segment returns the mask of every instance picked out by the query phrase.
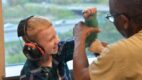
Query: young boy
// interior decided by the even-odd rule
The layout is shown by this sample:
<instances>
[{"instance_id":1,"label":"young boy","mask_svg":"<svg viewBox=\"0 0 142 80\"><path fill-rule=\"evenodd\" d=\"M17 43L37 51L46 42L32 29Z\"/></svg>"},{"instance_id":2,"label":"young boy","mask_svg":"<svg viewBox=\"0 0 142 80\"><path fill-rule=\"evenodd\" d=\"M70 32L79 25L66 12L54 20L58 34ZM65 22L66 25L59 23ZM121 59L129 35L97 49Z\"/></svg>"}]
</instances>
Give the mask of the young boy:
<instances>
[{"instance_id":1,"label":"young boy","mask_svg":"<svg viewBox=\"0 0 142 80\"><path fill-rule=\"evenodd\" d=\"M18 26L17 33L18 31L18 37L22 37L23 41L24 39L25 44L23 48L23 51L27 59L21 72L20 79L21 80L60 80L58 79L65 80L71 80L71 78L69 70L67 66L66 62L72 59L73 57L74 41L69 41L63 42L65 41L60 41L52 24L49 20L43 17L37 16L32 16L25 19L21 20Z\"/></svg>"}]
</instances>

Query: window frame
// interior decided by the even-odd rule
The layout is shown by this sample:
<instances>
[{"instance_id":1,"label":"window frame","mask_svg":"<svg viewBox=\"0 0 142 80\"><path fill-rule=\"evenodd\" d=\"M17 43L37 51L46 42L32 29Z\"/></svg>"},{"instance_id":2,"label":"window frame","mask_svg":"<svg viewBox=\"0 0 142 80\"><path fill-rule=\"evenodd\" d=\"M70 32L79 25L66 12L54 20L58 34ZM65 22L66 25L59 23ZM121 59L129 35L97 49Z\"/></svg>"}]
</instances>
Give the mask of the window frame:
<instances>
[{"instance_id":1,"label":"window frame","mask_svg":"<svg viewBox=\"0 0 142 80\"><path fill-rule=\"evenodd\" d=\"M4 78L5 72L5 58L4 55L5 57L4 52L4 33L3 22L2 9L2 0L0 0L0 80L2 79L3 76Z\"/></svg>"}]
</instances>

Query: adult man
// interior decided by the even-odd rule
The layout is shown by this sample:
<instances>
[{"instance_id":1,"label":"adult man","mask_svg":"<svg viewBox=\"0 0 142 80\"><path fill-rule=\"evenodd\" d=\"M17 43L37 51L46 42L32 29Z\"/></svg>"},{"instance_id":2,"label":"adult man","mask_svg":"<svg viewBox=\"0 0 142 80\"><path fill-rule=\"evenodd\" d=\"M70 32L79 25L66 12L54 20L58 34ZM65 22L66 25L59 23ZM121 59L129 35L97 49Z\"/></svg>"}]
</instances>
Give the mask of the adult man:
<instances>
[{"instance_id":1,"label":"adult man","mask_svg":"<svg viewBox=\"0 0 142 80\"><path fill-rule=\"evenodd\" d=\"M47 19L43 17L37 16L32 16L25 19L21 20L18 26L18 34L19 38L21 36L23 39L25 43L23 50L24 53L27 58L27 60L21 72L20 80L60 80L58 79L65 80L71 80L71 79L68 68L66 62L72 59L73 54L74 42L75 41L69 41L63 42L65 41L60 42L55 30L51 22Z\"/></svg>"},{"instance_id":2,"label":"adult man","mask_svg":"<svg viewBox=\"0 0 142 80\"><path fill-rule=\"evenodd\" d=\"M93 29L89 28L88 28L83 24L81 23L77 24L74 30L75 42L75 47L73 59L74 71L74 76L75 80L120 80L142 80L142 59L141 61L142 55L142 21L142 10L141 12L142 6L142 0L109 0L110 12L111 16L106 17L109 18L114 18L114 23L119 32L123 35L126 39L120 41L114 44L110 45L107 46L100 54L96 61L94 61L89 67L85 51L85 41L86 37L89 33L93 31ZM94 31L97 32L96 28ZM78 76L81 75L83 76Z\"/></svg>"}]
</instances>

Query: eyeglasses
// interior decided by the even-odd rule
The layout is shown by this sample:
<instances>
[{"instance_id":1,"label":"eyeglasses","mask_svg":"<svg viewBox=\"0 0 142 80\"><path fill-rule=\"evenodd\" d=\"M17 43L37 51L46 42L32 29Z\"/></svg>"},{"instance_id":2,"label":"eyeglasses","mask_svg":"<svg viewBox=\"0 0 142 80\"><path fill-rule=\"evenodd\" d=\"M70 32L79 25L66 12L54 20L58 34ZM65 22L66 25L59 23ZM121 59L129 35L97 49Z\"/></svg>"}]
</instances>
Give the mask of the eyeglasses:
<instances>
[{"instance_id":1,"label":"eyeglasses","mask_svg":"<svg viewBox=\"0 0 142 80\"><path fill-rule=\"evenodd\" d=\"M137 16L131 16L131 17L124 13L118 13L116 14L112 14L114 15L108 14L107 13L106 20L107 18L110 22L114 23L115 19L116 18L121 15L123 15L129 19L133 19L132 18Z\"/></svg>"},{"instance_id":2,"label":"eyeglasses","mask_svg":"<svg viewBox=\"0 0 142 80\"><path fill-rule=\"evenodd\" d=\"M134 19L132 20L134 20L139 17L142 16L142 14L140 14L132 16L128 16L127 14L123 13L118 13L120 14L110 15L112 14L107 14L106 19L107 19L111 22L114 23L116 17L121 16L119 15L124 15L126 17L130 20Z\"/></svg>"},{"instance_id":3,"label":"eyeglasses","mask_svg":"<svg viewBox=\"0 0 142 80\"><path fill-rule=\"evenodd\" d=\"M111 22L114 22L115 18L121 15L125 15L122 13L113 15L107 14L106 19L107 19Z\"/></svg>"},{"instance_id":4,"label":"eyeglasses","mask_svg":"<svg viewBox=\"0 0 142 80\"><path fill-rule=\"evenodd\" d=\"M112 15L108 15L107 13L106 20L107 18L110 22L114 22L114 17Z\"/></svg>"}]
</instances>

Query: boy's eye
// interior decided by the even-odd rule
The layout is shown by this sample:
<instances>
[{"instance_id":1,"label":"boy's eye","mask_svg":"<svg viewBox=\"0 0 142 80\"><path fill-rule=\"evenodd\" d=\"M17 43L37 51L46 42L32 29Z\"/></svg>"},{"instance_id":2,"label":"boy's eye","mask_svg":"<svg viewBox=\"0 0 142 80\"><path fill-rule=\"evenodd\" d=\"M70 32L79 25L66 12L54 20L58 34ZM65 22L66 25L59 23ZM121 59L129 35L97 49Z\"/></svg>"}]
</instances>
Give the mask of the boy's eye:
<instances>
[{"instance_id":1,"label":"boy's eye","mask_svg":"<svg viewBox=\"0 0 142 80\"><path fill-rule=\"evenodd\" d=\"M55 36L53 36L48 40L51 41L55 39Z\"/></svg>"}]
</instances>

